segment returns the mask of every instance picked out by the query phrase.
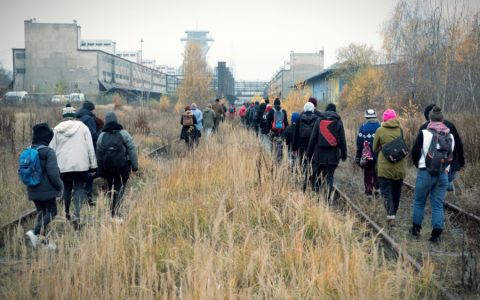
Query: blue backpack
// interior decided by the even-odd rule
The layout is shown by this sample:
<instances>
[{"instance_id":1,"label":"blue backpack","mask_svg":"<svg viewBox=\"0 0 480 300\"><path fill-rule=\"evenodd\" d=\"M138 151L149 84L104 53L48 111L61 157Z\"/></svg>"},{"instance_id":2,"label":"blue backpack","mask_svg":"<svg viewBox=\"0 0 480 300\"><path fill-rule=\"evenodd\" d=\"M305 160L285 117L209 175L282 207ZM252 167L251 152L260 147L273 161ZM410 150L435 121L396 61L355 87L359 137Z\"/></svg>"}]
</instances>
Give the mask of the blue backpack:
<instances>
[{"instance_id":1,"label":"blue backpack","mask_svg":"<svg viewBox=\"0 0 480 300\"><path fill-rule=\"evenodd\" d=\"M26 186L30 187L37 186L41 182L43 175L40 160L39 154L38 150L47 147L42 145L37 147L29 147L22 151L19 158L19 167L18 172L19 178Z\"/></svg>"}]
</instances>

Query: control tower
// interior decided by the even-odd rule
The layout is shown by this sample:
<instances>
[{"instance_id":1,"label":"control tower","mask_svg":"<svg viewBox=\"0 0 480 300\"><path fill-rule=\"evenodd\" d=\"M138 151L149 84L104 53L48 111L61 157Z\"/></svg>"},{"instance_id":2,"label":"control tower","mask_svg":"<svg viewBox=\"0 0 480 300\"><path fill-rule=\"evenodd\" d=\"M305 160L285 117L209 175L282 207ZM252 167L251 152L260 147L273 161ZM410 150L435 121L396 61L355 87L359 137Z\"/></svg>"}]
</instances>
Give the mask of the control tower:
<instances>
[{"instance_id":1,"label":"control tower","mask_svg":"<svg viewBox=\"0 0 480 300\"><path fill-rule=\"evenodd\" d=\"M206 59L206 55L210 47L210 43L214 41L214 39L209 36L209 31L193 30L186 30L185 32L186 36L180 39L184 44L185 45L189 42L194 42L198 44L202 50L203 58Z\"/></svg>"}]
</instances>

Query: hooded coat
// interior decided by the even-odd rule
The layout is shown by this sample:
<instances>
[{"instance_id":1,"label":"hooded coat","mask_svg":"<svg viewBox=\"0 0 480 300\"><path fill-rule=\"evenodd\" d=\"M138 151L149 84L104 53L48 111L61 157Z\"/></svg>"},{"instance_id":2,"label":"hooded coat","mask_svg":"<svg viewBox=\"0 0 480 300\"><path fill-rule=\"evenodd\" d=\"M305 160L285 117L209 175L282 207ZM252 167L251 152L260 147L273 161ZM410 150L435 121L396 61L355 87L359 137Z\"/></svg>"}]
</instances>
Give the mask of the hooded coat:
<instances>
[{"instance_id":1,"label":"hooded coat","mask_svg":"<svg viewBox=\"0 0 480 300\"><path fill-rule=\"evenodd\" d=\"M97 168L97 164L92 137L88 128L85 124L78 120L67 118L58 124L54 129L54 136L49 146L55 151L57 158L59 168L61 173L74 172L82 172Z\"/></svg>"},{"instance_id":2,"label":"hooded coat","mask_svg":"<svg viewBox=\"0 0 480 300\"><path fill-rule=\"evenodd\" d=\"M273 132L275 134L280 134L282 133L274 132L272 129L272 124L274 119L274 115L275 111L283 110L284 120L284 125L286 129L288 125L289 125L287 113L285 109L282 109L280 105L274 105L273 109L269 111L267 117L267 121L269 128L269 130Z\"/></svg>"},{"instance_id":3,"label":"hooded coat","mask_svg":"<svg viewBox=\"0 0 480 300\"><path fill-rule=\"evenodd\" d=\"M377 161L378 177L381 177L393 180L403 180L406 175L406 158L396 163L392 163L387 160L381 151L382 146L392 141L401 135L400 122L396 119L392 119L382 123L381 127L376 130L374 139L373 144L373 150L377 155Z\"/></svg>"},{"instance_id":4,"label":"hooded coat","mask_svg":"<svg viewBox=\"0 0 480 300\"><path fill-rule=\"evenodd\" d=\"M306 137L301 137L301 135L300 131L306 126L311 126L316 129L315 124L315 122L318 120L319 116L313 112L309 111L302 113L296 126L293 141L293 148L292 146L293 151L297 151L299 150L303 152L308 146L309 140L310 140L310 136Z\"/></svg>"},{"instance_id":5,"label":"hooded coat","mask_svg":"<svg viewBox=\"0 0 480 300\"><path fill-rule=\"evenodd\" d=\"M88 105L85 108L85 104L76 114L76 117L87 126L91 134L94 145L95 147L98 137L99 133L97 130L97 124L95 115L93 114L91 110L93 110L94 106L92 107Z\"/></svg>"},{"instance_id":6,"label":"hooded coat","mask_svg":"<svg viewBox=\"0 0 480 300\"><path fill-rule=\"evenodd\" d=\"M61 196L63 188L63 183L61 179L59 167L58 167L56 155L54 150L48 147L49 142L53 139L53 131L49 128L47 124L39 124L34 127L34 132L32 142L32 147L47 146L38 150L43 175L40 184L33 186L27 186L28 199L32 201L44 201L53 199Z\"/></svg>"},{"instance_id":7,"label":"hooded coat","mask_svg":"<svg viewBox=\"0 0 480 300\"><path fill-rule=\"evenodd\" d=\"M345 161L347 157L347 151L345 135L343 123L340 117L336 112L331 111L327 111L322 114L322 118L318 118L315 123L314 128L307 147L306 153L307 157L312 159L312 163L315 165L330 165L334 166L338 165L340 160ZM330 147L326 148L321 146L319 137L320 133L320 123L322 119L328 119L337 121L339 125L336 132L332 132L336 137L338 143L336 147Z\"/></svg>"},{"instance_id":8,"label":"hooded coat","mask_svg":"<svg viewBox=\"0 0 480 300\"><path fill-rule=\"evenodd\" d=\"M203 127L206 129L213 128L215 124L215 119L216 115L214 111L210 108L208 107L203 110Z\"/></svg>"}]
</instances>

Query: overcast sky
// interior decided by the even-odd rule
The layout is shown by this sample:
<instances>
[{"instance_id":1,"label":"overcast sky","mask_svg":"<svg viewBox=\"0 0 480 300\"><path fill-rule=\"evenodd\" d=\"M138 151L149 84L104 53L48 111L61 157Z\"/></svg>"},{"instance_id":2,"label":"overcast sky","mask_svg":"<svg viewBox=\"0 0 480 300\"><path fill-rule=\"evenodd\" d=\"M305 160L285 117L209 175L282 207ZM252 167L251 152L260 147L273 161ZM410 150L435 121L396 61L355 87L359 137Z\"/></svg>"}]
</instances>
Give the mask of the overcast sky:
<instances>
[{"instance_id":1,"label":"overcast sky","mask_svg":"<svg viewBox=\"0 0 480 300\"><path fill-rule=\"evenodd\" d=\"M183 46L179 39L184 35L184 30L195 29L209 30L214 40L208 55L208 60L211 66L221 59L234 66L236 79L245 80L269 80L289 56L291 50L298 52L311 52L321 49L325 49L325 66L335 63L335 50L352 42L367 43L379 49L383 41L380 34L382 23L389 18L397 0L391 0L214 0L205 1L195 0L137 0L131 1L108 0L0 0L0 61L6 68L12 68L11 47L24 47L23 21L34 17L39 22L71 22L75 19L82 28L82 39L110 39L116 41L118 50L138 50L143 36L144 58L156 59L157 63L176 66L181 65Z\"/></svg>"}]
</instances>

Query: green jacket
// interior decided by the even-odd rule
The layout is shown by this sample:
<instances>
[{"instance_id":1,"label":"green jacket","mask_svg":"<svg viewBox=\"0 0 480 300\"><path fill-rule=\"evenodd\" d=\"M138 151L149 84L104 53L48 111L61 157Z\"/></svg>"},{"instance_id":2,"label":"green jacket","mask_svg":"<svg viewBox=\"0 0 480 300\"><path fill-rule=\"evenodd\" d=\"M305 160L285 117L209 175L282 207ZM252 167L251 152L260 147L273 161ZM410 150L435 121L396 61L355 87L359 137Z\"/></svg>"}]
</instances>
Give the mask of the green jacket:
<instances>
[{"instance_id":1,"label":"green jacket","mask_svg":"<svg viewBox=\"0 0 480 300\"><path fill-rule=\"evenodd\" d=\"M215 127L214 126L214 121L216 116L215 112L211 109L209 108L207 108L203 110L203 127L206 129Z\"/></svg>"},{"instance_id":2,"label":"green jacket","mask_svg":"<svg viewBox=\"0 0 480 300\"><path fill-rule=\"evenodd\" d=\"M392 141L401 135L400 122L396 119L392 119L387 122L383 122L381 126L376 130L375 137L373 143L373 151L378 154L377 167L378 171L378 177L381 177L389 179L396 180L404 179L406 175L406 158L396 163L391 163L386 159L381 151L382 146Z\"/></svg>"}]
</instances>

